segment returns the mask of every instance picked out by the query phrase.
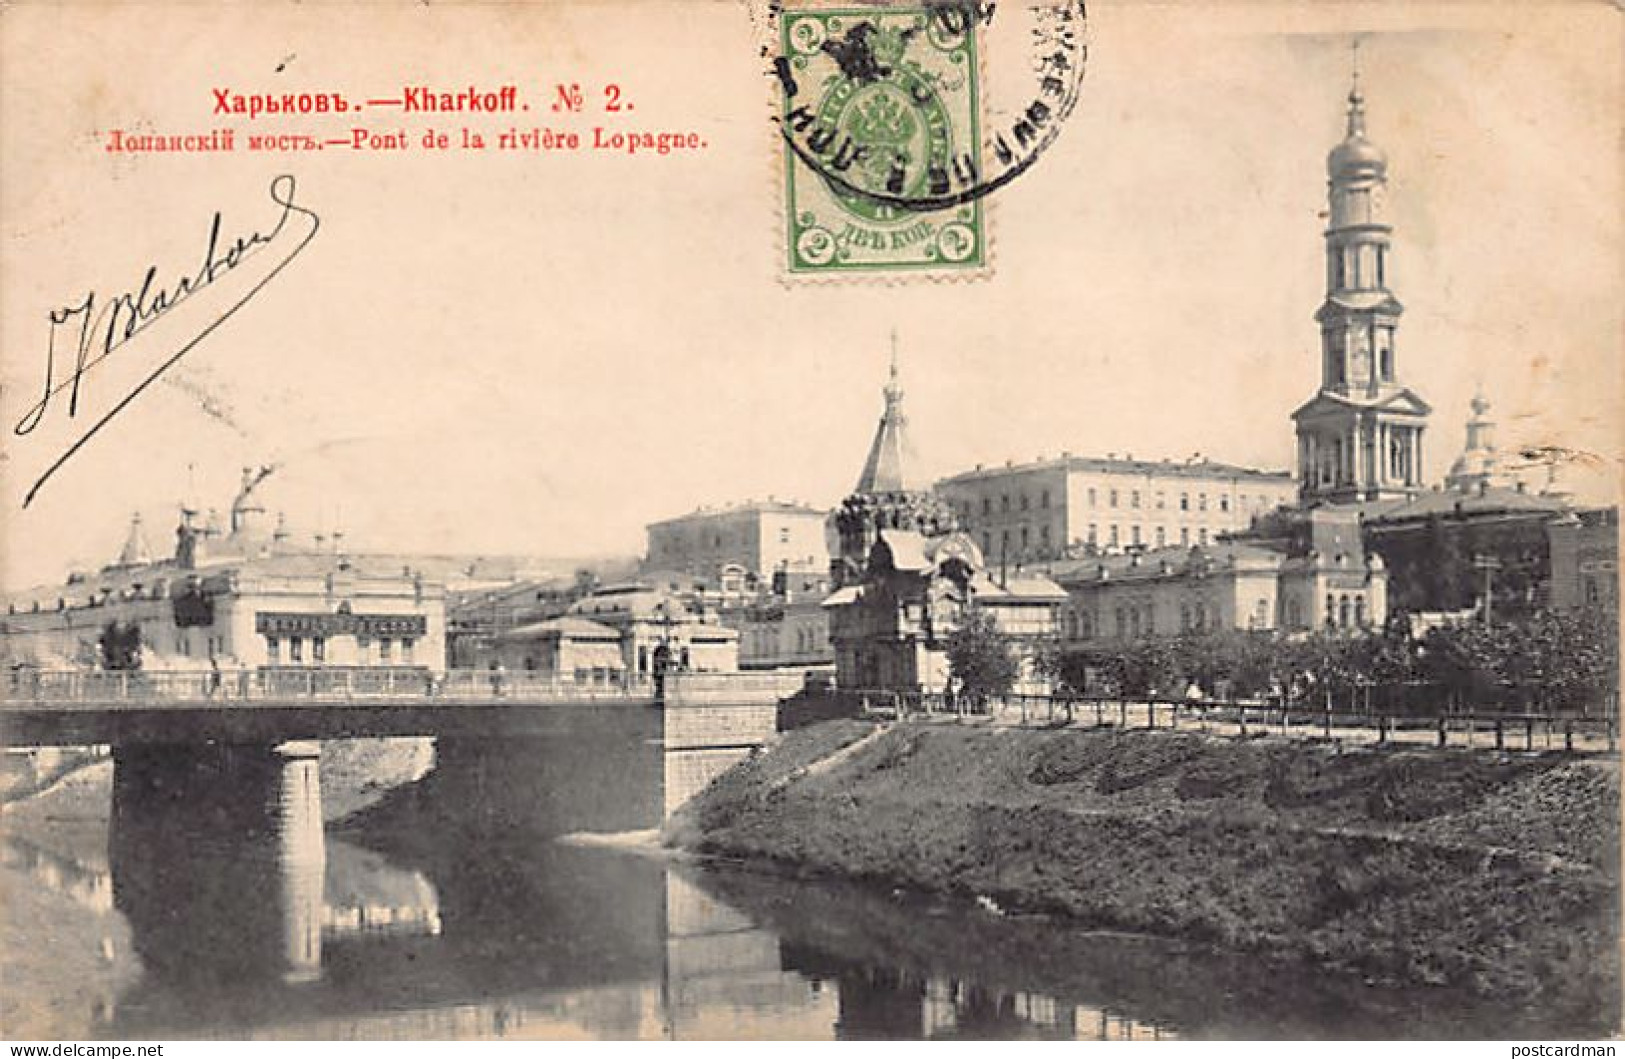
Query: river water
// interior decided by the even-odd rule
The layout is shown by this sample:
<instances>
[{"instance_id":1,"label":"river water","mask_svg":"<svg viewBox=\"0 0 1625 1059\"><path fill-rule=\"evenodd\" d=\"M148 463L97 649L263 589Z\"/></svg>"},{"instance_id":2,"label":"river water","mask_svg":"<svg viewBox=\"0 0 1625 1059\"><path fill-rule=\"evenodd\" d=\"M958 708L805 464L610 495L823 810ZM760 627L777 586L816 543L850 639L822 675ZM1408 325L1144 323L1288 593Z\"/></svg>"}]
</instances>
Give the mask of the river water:
<instances>
[{"instance_id":1,"label":"river water","mask_svg":"<svg viewBox=\"0 0 1625 1059\"><path fill-rule=\"evenodd\" d=\"M1150 939L1085 932L1048 919L1006 916L973 902L908 895L842 882L793 879L739 866L675 862L649 846L475 836L451 824L414 828L410 840L329 826L320 855L293 858L292 882L256 852L224 844L181 862L162 842L109 857L105 817L91 811L82 819L8 828L0 847L4 995L0 1029L10 1039L269 1038L364 1039L535 1038L1030 1038L1034 1039L1532 1037L1559 1033L1537 1013L1432 990L1383 989L1341 974Z\"/></svg>"}]
</instances>

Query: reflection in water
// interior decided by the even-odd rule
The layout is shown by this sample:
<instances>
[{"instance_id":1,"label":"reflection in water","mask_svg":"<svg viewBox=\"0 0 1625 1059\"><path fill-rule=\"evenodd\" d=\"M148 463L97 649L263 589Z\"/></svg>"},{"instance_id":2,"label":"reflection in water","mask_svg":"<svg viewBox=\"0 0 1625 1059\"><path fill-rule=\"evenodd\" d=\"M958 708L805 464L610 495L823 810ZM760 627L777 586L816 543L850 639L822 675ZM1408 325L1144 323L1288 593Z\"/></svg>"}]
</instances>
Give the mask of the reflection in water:
<instances>
[{"instance_id":1,"label":"reflection in water","mask_svg":"<svg viewBox=\"0 0 1625 1059\"><path fill-rule=\"evenodd\" d=\"M299 747L121 759L110 838L111 873L14 840L0 844L3 882L57 892L55 936L88 916L106 919L110 900L125 918L144 969L109 1001L73 998L94 1035L128 1039L206 1037L366 1039L596 1037L627 1038L910 1038L1149 1039L1171 1037L1546 1037L1559 1029L1533 1013L1429 991L1381 991L1336 975L1159 941L1084 933L1040 919L1002 918L965 903L910 898L849 883L797 881L740 869L674 864L644 853L476 835L446 823L459 806L441 805L408 828L324 837L312 759ZM87 938L53 957L88 964L105 958ZM12 991L43 990L45 982L9 982Z\"/></svg>"},{"instance_id":2,"label":"reflection in water","mask_svg":"<svg viewBox=\"0 0 1625 1059\"><path fill-rule=\"evenodd\" d=\"M104 866L84 864L52 853L14 837L0 843L0 865L10 872L27 878L33 885L64 897L86 911L98 915L106 915L114 910L112 875Z\"/></svg>"},{"instance_id":3,"label":"reflection in water","mask_svg":"<svg viewBox=\"0 0 1625 1059\"><path fill-rule=\"evenodd\" d=\"M315 980L321 973L321 917L325 854L318 771L319 743L287 743L274 747L123 747L116 751L109 845L115 904L131 923L137 949L148 969L166 978L235 982L275 975L290 983Z\"/></svg>"}]
</instances>

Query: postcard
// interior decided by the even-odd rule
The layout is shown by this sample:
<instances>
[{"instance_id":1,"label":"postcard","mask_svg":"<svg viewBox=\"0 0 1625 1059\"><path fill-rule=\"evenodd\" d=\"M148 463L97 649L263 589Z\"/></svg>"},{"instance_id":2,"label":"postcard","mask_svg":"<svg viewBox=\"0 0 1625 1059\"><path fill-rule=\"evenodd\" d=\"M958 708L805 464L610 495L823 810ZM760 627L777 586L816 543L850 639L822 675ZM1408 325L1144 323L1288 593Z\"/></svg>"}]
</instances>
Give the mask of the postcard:
<instances>
[{"instance_id":1,"label":"postcard","mask_svg":"<svg viewBox=\"0 0 1625 1059\"><path fill-rule=\"evenodd\" d=\"M566 0L556 3L16 3L0 9L0 568L5 590L0 711L0 1033L13 1040L972 1039L1564 1039L1619 1032L1618 518L1622 308L1620 9L1606 4L860 0Z\"/></svg>"}]
</instances>

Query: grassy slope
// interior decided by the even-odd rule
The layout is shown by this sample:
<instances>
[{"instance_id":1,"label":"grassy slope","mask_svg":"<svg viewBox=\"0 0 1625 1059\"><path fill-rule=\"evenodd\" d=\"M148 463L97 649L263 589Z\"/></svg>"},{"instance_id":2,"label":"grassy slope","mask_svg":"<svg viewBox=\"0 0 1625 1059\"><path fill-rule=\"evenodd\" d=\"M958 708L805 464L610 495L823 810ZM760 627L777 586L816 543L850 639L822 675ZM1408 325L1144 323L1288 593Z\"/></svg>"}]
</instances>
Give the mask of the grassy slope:
<instances>
[{"instance_id":1,"label":"grassy slope","mask_svg":"<svg viewBox=\"0 0 1625 1059\"><path fill-rule=\"evenodd\" d=\"M1170 733L991 730L945 726L893 728L826 769L808 766L870 732L859 722L833 722L786 735L775 747L722 778L672 822L671 840L701 851L762 858L932 890L989 895L1004 906L1062 912L1094 925L1206 940L1228 947L1288 952L1346 965L1383 980L1446 983L1493 995L1543 995L1590 1017L1618 1007L1618 763L1431 753L1336 752L1334 748L1263 740L1241 742Z\"/></svg>"}]
</instances>

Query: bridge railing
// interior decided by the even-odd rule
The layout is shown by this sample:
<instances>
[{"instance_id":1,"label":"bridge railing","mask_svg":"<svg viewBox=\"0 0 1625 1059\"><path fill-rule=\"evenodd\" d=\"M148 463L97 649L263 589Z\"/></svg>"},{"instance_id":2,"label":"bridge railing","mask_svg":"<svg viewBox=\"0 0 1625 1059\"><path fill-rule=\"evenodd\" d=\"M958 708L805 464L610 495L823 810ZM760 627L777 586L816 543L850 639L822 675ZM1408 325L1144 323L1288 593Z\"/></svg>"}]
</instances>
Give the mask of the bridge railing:
<instances>
[{"instance_id":1,"label":"bridge railing","mask_svg":"<svg viewBox=\"0 0 1625 1059\"><path fill-rule=\"evenodd\" d=\"M549 673L397 667L370 669L268 669L249 671L136 671L122 672L22 670L7 674L3 697L9 702L74 704L108 702L158 705L171 702L285 702L289 700L336 701L364 700L487 701L494 699L591 701L649 697L654 691L648 679L613 676L580 679Z\"/></svg>"}]
</instances>

